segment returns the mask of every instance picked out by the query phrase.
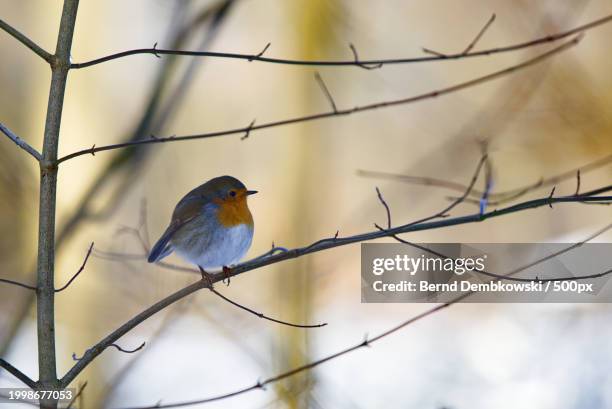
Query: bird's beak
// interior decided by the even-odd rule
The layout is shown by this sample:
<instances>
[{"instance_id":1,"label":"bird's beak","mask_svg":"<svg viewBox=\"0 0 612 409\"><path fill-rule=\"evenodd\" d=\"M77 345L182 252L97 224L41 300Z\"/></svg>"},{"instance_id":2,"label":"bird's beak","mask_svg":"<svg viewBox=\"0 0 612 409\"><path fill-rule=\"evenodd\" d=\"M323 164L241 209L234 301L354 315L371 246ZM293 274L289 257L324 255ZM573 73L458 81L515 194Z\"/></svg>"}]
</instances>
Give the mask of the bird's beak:
<instances>
[{"instance_id":1,"label":"bird's beak","mask_svg":"<svg viewBox=\"0 0 612 409\"><path fill-rule=\"evenodd\" d=\"M246 193L247 196L252 195L258 193L258 191L254 190L247 190Z\"/></svg>"}]
</instances>

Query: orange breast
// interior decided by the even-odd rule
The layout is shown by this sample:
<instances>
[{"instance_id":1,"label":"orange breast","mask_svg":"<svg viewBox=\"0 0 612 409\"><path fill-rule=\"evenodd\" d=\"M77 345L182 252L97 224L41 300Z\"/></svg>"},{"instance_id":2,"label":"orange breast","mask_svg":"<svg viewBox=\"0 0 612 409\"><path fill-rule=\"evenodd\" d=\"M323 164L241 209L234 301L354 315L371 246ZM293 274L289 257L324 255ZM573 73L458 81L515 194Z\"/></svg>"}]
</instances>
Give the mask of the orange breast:
<instances>
[{"instance_id":1,"label":"orange breast","mask_svg":"<svg viewBox=\"0 0 612 409\"><path fill-rule=\"evenodd\" d=\"M232 201L222 201L218 203L220 207L219 209L218 216L219 222L226 227L231 227L242 224L253 225L253 219L250 211L248 208L246 198L242 198Z\"/></svg>"}]
</instances>

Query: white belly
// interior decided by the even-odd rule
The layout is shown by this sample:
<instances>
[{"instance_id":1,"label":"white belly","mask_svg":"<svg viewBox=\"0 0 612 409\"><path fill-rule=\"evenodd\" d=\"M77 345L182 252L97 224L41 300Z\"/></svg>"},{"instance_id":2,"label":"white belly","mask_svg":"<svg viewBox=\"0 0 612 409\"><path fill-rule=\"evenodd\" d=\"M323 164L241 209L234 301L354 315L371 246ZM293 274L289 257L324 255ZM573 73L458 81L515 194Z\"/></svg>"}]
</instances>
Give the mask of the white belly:
<instances>
[{"instance_id":1,"label":"white belly","mask_svg":"<svg viewBox=\"0 0 612 409\"><path fill-rule=\"evenodd\" d=\"M173 246L176 253L188 261L201 267L206 270L219 268L237 263L246 253L251 245L253 234L253 227L244 224L233 226L233 227L221 229L217 229L213 235L207 237L203 236L190 240L189 246Z\"/></svg>"}]
</instances>

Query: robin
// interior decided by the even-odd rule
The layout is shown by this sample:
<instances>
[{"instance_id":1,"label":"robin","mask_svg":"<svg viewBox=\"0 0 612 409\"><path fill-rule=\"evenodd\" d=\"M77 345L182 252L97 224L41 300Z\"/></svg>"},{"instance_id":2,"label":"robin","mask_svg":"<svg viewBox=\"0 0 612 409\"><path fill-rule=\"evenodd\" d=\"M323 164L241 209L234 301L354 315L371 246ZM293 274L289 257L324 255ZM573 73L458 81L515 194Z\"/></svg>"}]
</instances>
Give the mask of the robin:
<instances>
[{"instance_id":1,"label":"robin","mask_svg":"<svg viewBox=\"0 0 612 409\"><path fill-rule=\"evenodd\" d=\"M176 205L169 225L152 249L148 258L148 263L154 263L175 252L184 259L198 266L204 278L210 280L207 270L222 267L229 284L229 266L238 262L246 253L251 245L254 232L253 218L247 204L247 197L258 192L246 189L243 183L231 176L220 176L212 179L190 191Z\"/></svg>"}]
</instances>

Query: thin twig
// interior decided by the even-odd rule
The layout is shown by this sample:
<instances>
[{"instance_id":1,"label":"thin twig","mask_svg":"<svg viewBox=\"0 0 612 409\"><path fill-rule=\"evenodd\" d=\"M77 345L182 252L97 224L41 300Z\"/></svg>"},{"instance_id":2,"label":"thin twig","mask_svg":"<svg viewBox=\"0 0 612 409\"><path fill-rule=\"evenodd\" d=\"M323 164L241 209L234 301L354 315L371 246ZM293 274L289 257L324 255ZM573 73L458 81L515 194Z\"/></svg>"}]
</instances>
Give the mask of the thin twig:
<instances>
[{"instance_id":1,"label":"thin twig","mask_svg":"<svg viewBox=\"0 0 612 409\"><path fill-rule=\"evenodd\" d=\"M36 291L37 287L35 286L30 285L13 280L10 279L0 278L0 282L3 283L7 284L14 285L30 290Z\"/></svg>"},{"instance_id":2,"label":"thin twig","mask_svg":"<svg viewBox=\"0 0 612 409\"><path fill-rule=\"evenodd\" d=\"M398 58L394 59L360 60L356 58L349 60L330 61L302 60L296 60L276 58L271 58L249 54L229 53L205 51L191 51L168 49L159 49L145 48L129 50L109 55L85 62L71 64L71 69L81 69L109 61L133 55L144 54L172 55L234 59L289 65L316 66L342 66L375 67L379 65L411 63L478 57L501 53L510 52L557 41L591 29L607 23L612 20L612 14L568 30L528 41L507 46L494 48L473 52L421 57Z\"/></svg>"},{"instance_id":3,"label":"thin twig","mask_svg":"<svg viewBox=\"0 0 612 409\"><path fill-rule=\"evenodd\" d=\"M477 35L473 40L466 48L462 53L464 55L469 53L475 46L494 21L495 21L496 15L494 12L486 23L481 29Z\"/></svg>"},{"instance_id":4,"label":"thin twig","mask_svg":"<svg viewBox=\"0 0 612 409\"><path fill-rule=\"evenodd\" d=\"M556 188L554 185L549 195L548 200L549 198L549 202L548 204L551 209L553 208L552 203L553 196Z\"/></svg>"},{"instance_id":5,"label":"thin twig","mask_svg":"<svg viewBox=\"0 0 612 409\"><path fill-rule=\"evenodd\" d=\"M26 36L10 25L1 19L0 20L0 28L16 39L46 61L50 63L51 61L52 55Z\"/></svg>"},{"instance_id":6,"label":"thin twig","mask_svg":"<svg viewBox=\"0 0 612 409\"><path fill-rule=\"evenodd\" d=\"M425 47L421 47L421 49L424 53L432 55L439 58L440 59L448 59L450 56L447 54L442 53Z\"/></svg>"},{"instance_id":7,"label":"thin twig","mask_svg":"<svg viewBox=\"0 0 612 409\"><path fill-rule=\"evenodd\" d=\"M3 133L17 145L32 156L38 161L40 161L42 157L40 153L26 142L15 134L3 124L0 122L0 131Z\"/></svg>"},{"instance_id":8,"label":"thin twig","mask_svg":"<svg viewBox=\"0 0 612 409\"><path fill-rule=\"evenodd\" d=\"M576 187L575 194L576 196L579 195L580 188L581 182L581 176L580 169L578 169L576 173Z\"/></svg>"},{"instance_id":9,"label":"thin twig","mask_svg":"<svg viewBox=\"0 0 612 409\"><path fill-rule=\"evenodd\" d=\"M371 70L378 69L382 67L384 63L383 62L371 63L367 63L361 62L359 58L358 53L355 47L352 43L349 43L349 48L350 48L354 58L353 65L355 65L359 67L367 70Z\"/></svg>"},{"instance_id":10,"label":"thin twig","mask_svg":"<svg viewBox=\"0 0 612 409\"><path fill-rule=\"evenodd\" d=\"M378 198L381 203L384 207L386 212L387 218L387 227L389 230L392 226L391 215L390 209L387 203L383 197L378 187L376 187L376 190ZM337 233L335 237L336 239L337 235Z\"/></svg>"},{"instance_id":11,"label":"thin twig","mask_svg":"<svg viewBox=\"0 0 612 409\"><path fill-rule=\"evenodd\" d=\"M133 349L129 350L130 349L125 349L120 346L119 345L114 343L109 346L116 348L119 351L124 353L131 354L139 351L145 347L146 343L146 342L143 341L139 346Z\"/></svg>"},{"instance_id":12,"label":"thin twig","mask_svg":"<svg viewBox=\"0 0 612 409\"><path fill-rule=\"evenodd\" d=\"M271 45L271 44L269 41L264 48L258 53L259 54L253 55L249 58L248 59L249 62L252 62L253 60L260 59L263 55L268 49Z\"/></svg>"},{"instance_id":13,"label":"thin twig","mask_svg":"<svg viewBox=\"0 0 612 409\"><path fill-rule=\"evenodd\" d=\"M152 54L157 58L161 58L161 57L157 52L157 46L158 42L154 43L153 50L152 48L153 52Z\"/></svg>"},{"instance_id":14,"label":"thin twig","mask_svg":"<svg viewBox=\"0 0 612 409\"><path fill-rule=\"evenodd\" d=\"M228 393L219 395L209 398L165 404L159 404L152 406L140 406L121 409L137 409L172 408L189 406L217 401L229 398L256 390L263 390L265 386L279 381L319 366L322 364L348 354L354 351L362 348L369 347L374 343L403 329L422 319L442 310L467 298L476 293L471 291L464 293L445 303L437 305L421 313L414 316L391 328L371 338L367 336L361 341L356 344L324 357L306 364L266 379L257 381L254 385L247 387ZM563 253L568 252L598 236L611 227L607 226L606 228L599 231L579 243L570 246L554 254L549 255L523 266L515 269L505 274L505 276L511 276L536 265L547 261Z\"/></svg>"},{"instance_id":15,"label":"thin twig","mask_svg":"<svg viewBox=\"0 0 612 409\"><path fill-rule=\"evenodd\" d=\"M108 347L113 347L119 351L127 354L131 354L139 351L145 347L146 343L147 342L142 342L139 346L133 349L125 349L119 345L115 343L108 345ZM84 356L79 358L74 352L72 355L72 359L75 361L81 361L85 355L86 355L89 350L87 350Z\"/></svg>"},{"instance_id":16,"label":"thin twig","mask_svg":"<svg viewBox=\"0 0 612 409\"><path fill-rule=\"evenodd\" d=\"M250 135L250 133L256 121L256 119L253 119L247 128L244 134L240 139L243 140L247 139Z\"/></svg>"},{"instance_id":17,"label":"thin twig","mask_svg":"<svg viewBox=\"0 0 612 409\"><path fill-rule=\"evenodd\" d=\"M89 247L85 257L81 265L77 271L69 280L66 284L58 289L55 289L55 293L63 291L68 288L71 284L79 275L84 269L93 249L94 243L92 242Z\"/></svg>"},{"instance_id":18,"label":"thin twig","mask_svg":"<svg viewBox=\"0 0 612 409\"><path fill-rule=\"evenodd\" d=\"M298 123L302 123L317 120L339 116L346 116L357 113L383 108L408 104L452 93L502 77L540 62L577 44L580 38L577 37L568 42L526 61L486 75L435 91L410 97L394 100L386 101L340 110L336 112L327 112L265 123L249 127L192 135L141 140L103 146L99 146L93 149L89 148L71 153L59 159L59 163L87 154L124 148L132 146L200 139L236 134L241 134L247 132Z\"/></svg>"},{"instance_id":19,"label":"thin twig","mask_svg":"<svg viewBox=\"0 0 612 409\"><path fill-rule=\"evenodd\" d=\"M489 202L489 197L491 190L493 186L493 172L491 163L488 155L485 161L485 179L483 192L479 201L479 211L482 215L485 212ZM465 200L469 196L469 192L468 195L463 198ZM486 149L484 152L486 153Z\"/></svg>"},{"instance_id":20,"label":"thin twig","mask_svg":"<svg viewBox=\"0 0 612 409\"><path fill-rule=\"evenodd\" d=\"M493 206L497 206L519 198L534 190L560 183L568 179L576 178L579 171L582 174L595 170L612 163L612 155L609 155L583 166L546 178L542 178L536 182L525 186L501 192L491 192L488 196L489 198L488 205ZM461 192L465 191L468 186L459 183L437 178L406 175L394 173L364 170L357 170L358 176L390 180L426 186L435 186ZM479 198L484 194L484 191L473 189L469 196ZM466 198L466 202L470 203L479 204L479 200L471 200ZM449 197L450 200L456 200L456 197Z\"/></svg>"},{"instance_id":21,"label":"thin twig","mask_svg":"<svg viewBox=\"0 0 612 409\"><path fill-rule=\"evenodd\" d=\"M8 372L10 373L25 384L32 389L36 389L37 385L36 382L22 372L18 369L5 360L0 357L0 367L4 368Z\"/></svg>"},{"instance_id":22,"label":"thin twig","mask_svg":"<svg viewBox=\"0 0 612 409\"><path fill-rule=\"evenodd\" d=\"M212 292L219 297L229 303L254 315L261 318L277 323L293 327L302 328L317 328L322 327L327 325L327 323L315 324L314 325L296 324L284 321L269 317L263 314L253 310L230 299L217 291L213 288L209 288L211 292Z\"/></svg>"},{"instance_id":23,"label":"thin twig","mask_svg":"<svg viewBox=\"0 0 612 409\"><path fill-rule=\"evenodd\" d=\"M464 56L468 54L474 47L484 34L486 31L494 21L497 16L493 13L489 19L481 29L476 36L468 45L464 50L464 51L459 54ZM449 54L442 53L428 48L422 47L422 51L428 54L443 58L449 58Z\"/></svg>"},{"instance_id":24,"label":"thin twig","mask_svg":"<svg viewBox=\"0 0 612 409\"><path fill-rule=\"evenodd\" d=\"M212 283L221 281L229 276L231 277L266 266L328 249L385 237L389 237L396 234L428 230L479 222L492 218L545 206L552 203L612 202L612 196L595 196L612 190L612 184L577 196L555 197L551 198L547 197L528 201L482 214L478 213L469 215L428 222L410 223L382 231L378 230L346 237L323 239L304 247L293 249L261 259L249 261L232 267L230 271L208 274ZM88 350L84 355L62 378L60 384L64 387L70 384L82 370L108 347L135 327L158 312L191 294L209 286L209 281L202 279L177 291L154 304L132 318L111 333Z\"/></svg>"},{"instance_id":25,"label":"thin twig","mask_svg":"<svg viewBox=\"0 0 612 409\"><path fill-rule=\"evenodd\" d=\"M318 72L315 72L314 75L315 80L316 80L323 92L326 97L332 108L333 112L337 113L338 112L337 107L334 101L333 97L330 92L322 78Z\"/></svg>"},{"instance_id":26,"label":"thin twig","mask_svg":"<svg viewBox=\"0 0 612 409\"><path fill-rule=\"evenodd\" d=\"M459 197L449 205L442 210L435 214L412 222L407 225L409 226L418 225L433 219L440 218L448 217L449 212L463 202L469 195L473 189L483 167L487 161L488 155L483 155L478 163L473 175L463 195ZM479 215L484 216L484 213L479 212Z\"/></svg>"},{"instance_id":27,"label":"thin twig","mask_svg":"<svg viewBox=\"0 0 612 409\"><path fill-rule=\"evenodd\" d=\"M358 176L372 178L383 179L424 186L430 186L439 187L460 192L464 192L467 187L460 183L438 178L431 177L407 175L396 173L377 171L358 169L356 172ZM476 193L475 189L472 194ZM610 158L612 162L612 156Z\"/></svg>"}]
</instances>

